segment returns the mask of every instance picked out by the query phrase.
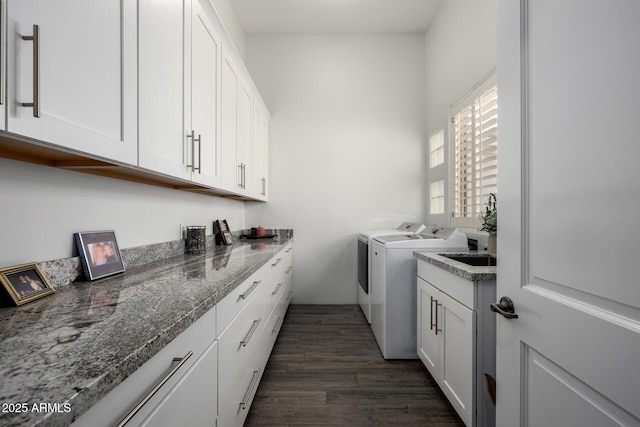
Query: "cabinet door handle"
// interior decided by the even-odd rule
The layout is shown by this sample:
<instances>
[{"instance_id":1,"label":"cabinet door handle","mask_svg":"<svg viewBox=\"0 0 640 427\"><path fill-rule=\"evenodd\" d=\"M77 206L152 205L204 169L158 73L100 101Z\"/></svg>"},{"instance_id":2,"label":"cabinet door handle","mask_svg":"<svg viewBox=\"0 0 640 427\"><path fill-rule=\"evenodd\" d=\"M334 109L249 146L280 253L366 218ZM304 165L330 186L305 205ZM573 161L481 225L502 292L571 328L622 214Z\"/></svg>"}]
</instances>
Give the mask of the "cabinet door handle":
<instances>
[{"instance_id":1,"label":"cabinet door handle","mask_svg":"<svg viewBox=\"0 0 640 427\"><path fill-rule=\"evenodd\" d=\"M197 140L198 144L198 167L193 169L195 173L196 169L200 175L201 173L201 134L198 134L198 139L194 138L194 144ZM194 166L195 164L195 152L194 154Z\"/></svg>"},{"instance_id":2,"label":"cabinet door handle","mask_svg":"<svg viewBox=\"0 0 640 427\"><path fill-rule=\"evenodd\" d=\"M243 187L243 166L241 162L238 166L239 170L239 182L238 186L240 187L241 190Z\"/></svg>"},{"instance_id":3,"label":"cabinet door handle","mask_svg":"<svg viewBox=\"0 0 640 427\"><path fill-rule=\"evenodd\" d=\"M118 427L122 427L126 425L162 387L166 383L187 361L194 353L190 350L184 357L178 358L173 358L172 363L177 363L154 387L128 414L118 425Z\"/></svg>"},{"instance_id":4,"label":"cabinet door handle","mask_svg":"<svg viewBox=\"0 0 640 427\"><path fill-rule=\"evenodd\" d=\"M40 72L39 49L40 42L39 31L39 26L34 24L33 27L33 35L29 36L22 36L23 41L33 41L33 101L29 103L22 103L23 107L33 107L33 117L40 118Z\"/></svg>"},{"instance_id":5,"label":"cabinet door handle","mask_svg":"<svg viewBox=\"0 0 640 427\"><path fill-rule=\"evenodd\" d=\"M239 296L240 299L246 299L261 282L259 279L258 281L254 281L251 287L244 293Z\"/></svg>"},{"instance_id":6,"label":"cabinet door handle","mask_svg":"<svg viewBox=\"0 0 640 427\"><path fill-rule=\"evenodd\" d=\"M242 410L246 409L247 406L253 393L253 388L257 387L259 375L259 370L254 370L253 373L252 379L247 390L244 395L243 399L239 404Z\"/></svg>"},{"instance_id":7,"label":"cabinet door handle","mask_svg":"<svg viewBox=\"0 0 640 427\"><path fill-rule=\"evenodd\" d=\"M264 196L266 196L266 177L262 177L261 179L262 183L262 190L261 194Z\"/></svg>"},{"instance_id":8,"label":"cabinet door handle","mask_svg":"<svg viewBox=\"0 0 640 427\"><path fill-rule=\"evenodd\" d=\"M286 274L290 274L293 268L294 267L290 266L285 273Z\"/></svg>"},{"instance_id":9,"label":"cabinet door handle","mask_svg":"<svg viewBox=\"0 0 640 427\"><path fill-rule=\"evenodd\" d=\"M438 328L438 307L441 306L442 306L442 304L438 304L437 300L435 300L436 304L435 317L435 335L438 335L438 332L443 332L443 330Z\"/></svg>"},{"instance_id":10,"label":"cabinet door handle","mask_svg":"<svg viewBox=\"0 0 640 427\"><path fill-rule=\"evenodd\" d=\"M435 301L437 305L437 300L434 299L433 296L430 296L430 330L434 330L433 329L435 325L437 329L437 324L438 323L434 324L434 320L433 313L434 315L433 305L434 301Z\"/></svg>"},{"instance_id":11,"label":"cabinet door handle","mask_svg":"<svg viewBox=\"0 0 640 427\"><path fill-rule=\"evenodd\" d=\"M252 325L250 329L247 333L244 338L240 343L242 347L246 347L247 346L261 321L261 319L257 320L254 320Z\"/></svg>"},{"instance_id":12,"label":"cabinet door handle","mask_svg":"<svg viewBox=\"0 0 640 427\"><path fill-rule=\"evenodd\" d=\"M187 168L192 168L193 171L195 171L195 134L194 130L190 130L192 131L187 135L187 139L191 139L191 145L192 151L191 149L192 156L192 160L191 164L187 164Z\"/></svg>"},{"instance_id":13,"label":"cabinet door handle","mask_svg":"<svg viewBox=\"0 0 640 427\"><path fill-rule=\"evenodd\" d=\"M276 324L275 324L273 329L272 330L272 335L276 333L279 329L281 325L283 322L284 318L279 316L277 319Z\"/></svg>"},{"instance_id":14,"label":"cabinet door handle","mask_svg":"<svg viewBox=\"0 0 640 427\"><path fill-rule=\"evenodd\" d=\"M282 260L282 258L278 258L273 264L272 262L272 268L277 266Z\"/></svg>"},{"instance_id":15,"label":"cabinet door handle","mask_svg":"<svg viewBox=\"0 0 640 427\"><path fill-rule=\"evenodd\" d=\"M243 189L246 189L246 164L243 163Z\"/></svg>"},{"instance_id":16,"label":"cabinet door handle","mask_svg":"<svg viewBox=\"0 0 640 427\"><path fill-rule=\"evenodd\" d=\"M277 295L277 294L282 286L282 283L279 283L275 289L272 293L271 295L273 296Z\"/></svg>"}]
</instances>

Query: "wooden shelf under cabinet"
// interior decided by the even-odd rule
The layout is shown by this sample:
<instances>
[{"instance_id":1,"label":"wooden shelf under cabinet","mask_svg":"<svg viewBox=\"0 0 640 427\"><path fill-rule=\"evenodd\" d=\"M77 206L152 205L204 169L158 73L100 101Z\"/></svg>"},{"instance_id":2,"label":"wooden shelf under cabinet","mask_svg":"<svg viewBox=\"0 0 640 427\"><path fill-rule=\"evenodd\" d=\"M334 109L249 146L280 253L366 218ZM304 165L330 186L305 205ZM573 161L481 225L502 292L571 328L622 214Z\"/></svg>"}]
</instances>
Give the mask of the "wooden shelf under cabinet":
<instances>
[{"instance_id":1,"label":"wooden shelf under cabinet","mask_svg":"<svg viewBox=\"0 0 640 427\"><path fill-rule=\"evenodd\" d=\"M124 165L72 152L66 149L50 147L38 142L10 134L2 134L0 138L0 158L8 159L95 175L155 186L238 200L245 200L256 201L255 199L181 179L175 178L137 167L133 165Z\"/></svg>"}]
</instances>

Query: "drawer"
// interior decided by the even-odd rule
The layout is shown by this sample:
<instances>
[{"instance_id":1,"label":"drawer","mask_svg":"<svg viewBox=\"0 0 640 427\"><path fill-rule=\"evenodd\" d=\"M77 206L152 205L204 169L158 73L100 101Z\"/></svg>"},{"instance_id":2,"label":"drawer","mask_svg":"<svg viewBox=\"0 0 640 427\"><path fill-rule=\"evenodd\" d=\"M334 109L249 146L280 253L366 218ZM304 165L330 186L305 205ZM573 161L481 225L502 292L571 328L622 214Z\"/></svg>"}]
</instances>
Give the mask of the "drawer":
<instances>
[{"instance_id":1,"label":"drawer","mask_svg":"<svg viewBox=\"0 0 640 427\"><path fill-rule=\"evenodd\" d=\"M218 417L218 425L226 427L240 427L244 424L264 370L264 366L260 366L256 363L245 367L239 373L229 398Z\"/></svg>"},{"instance_id":2,"label":"drawer","mask_svg":"<svg viewBox=\"0 0 640 427\"><path fill-rule=\"evenodd\" d=\"M424 280L472 310L476 310L475 303L476 299L474 294L475 290L474 283L434 265L422 260L418 260L418 268L417 275Z\"/></svg>"},{"instance_id":3,"label":"drawer","mask_svg":"<svg viewBox=\"0 0 640 427\"><path fill-rule=\"evenodd\" d=\"M270 264L266 264L257 271L225 297L216 305L218 313L216 335L220 335L233 319L251 300L259 291L263 283L269 277L271 268Z\"/></svg>"},{"instance_id":4,"label":"drawer","mask_svg":"<svg viewBox=\"0 0 640 427\"><path fill-rule=\"evenodd\" d=\"M256 355L260 350L260 338L268 317L268 313L264 313L265 305L259 303L260 294L247 305L241 311L219 338L219 368L218 407L223 408L242 370L253 364Z\"/></svg>"},{"instance_id":5,"label":"drawer","mask_svg":"<svg viewBox=\"0 0 640 427\"><path fill-rule=\"evenodd\" d=\"M111 426L116 425L129 414L136 405L147 397L152 389L166 379L167 380L139 411L135 419L139 419L145 414L149 414L185 376L212 345L215 339L214 335L216 316L216 308L214 307L167 345L86 412L72 425L77 426ZM174 359L181 359L188 355L193 353L183 361ZM126 425L137 425L134 420ZM216 381L215 378L206 381ZM215 401L209 404L215 405Z\"/></svg>"},{"instance_id":6,"label":"drawer","mask_svg":"<svg viewBox=\"0 0 640 427\"><path fill-rule=\"evenodd\" d=\"M232 320L242 309L257 293L259 288L264 283L274 274L281 270L286 265L290 265L292 259L290 254L292 250L292 245L290 244L280 252L218 303L217 308L218 313L216 334L219 336Z\"/></svg>"}]
</instances>

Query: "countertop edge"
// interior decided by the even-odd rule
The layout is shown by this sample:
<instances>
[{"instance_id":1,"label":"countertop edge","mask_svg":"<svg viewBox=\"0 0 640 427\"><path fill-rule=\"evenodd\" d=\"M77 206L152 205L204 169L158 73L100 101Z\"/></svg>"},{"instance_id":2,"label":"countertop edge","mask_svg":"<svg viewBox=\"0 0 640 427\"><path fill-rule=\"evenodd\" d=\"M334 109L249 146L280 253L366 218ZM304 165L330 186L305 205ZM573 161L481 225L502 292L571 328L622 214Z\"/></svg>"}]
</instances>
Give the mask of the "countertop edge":
<instances>
[{"instance_id":1,"label":"countertop edge","mask_svg":"<svg viewBox=\"0 0 640 427\"><path fill-rule=\"evenodd\" d=\"M470 281L483 281L496 280L497 276L497 271L496 267L482 267L472 266L442 256L437 253L429 252L414 251L413 254L415 258L441 268L446 271Z\"/></svg>"}]
</instances>

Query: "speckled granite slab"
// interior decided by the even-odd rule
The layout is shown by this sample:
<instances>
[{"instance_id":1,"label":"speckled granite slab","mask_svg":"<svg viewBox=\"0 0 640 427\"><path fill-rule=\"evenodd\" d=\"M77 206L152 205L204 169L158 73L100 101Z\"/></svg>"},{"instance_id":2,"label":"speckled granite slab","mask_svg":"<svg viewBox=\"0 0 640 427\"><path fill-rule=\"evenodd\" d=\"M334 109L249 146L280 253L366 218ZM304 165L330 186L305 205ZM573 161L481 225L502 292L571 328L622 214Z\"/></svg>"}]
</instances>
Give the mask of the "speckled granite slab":
<instances>
[{"instance_id":1,"label":"speckled granite slab","mask_svg":"<svg viewBox=\"0 0 640 427\"><path fill-rule=\"evenodd\" d=\"M32 425L66 426L131 374L253 273L284 248L290 240L284 232L273 240L247 243L240 241L229 247L209 247L204 255L182 255L127 269L123 275L91 283L76 283L59 290L56 294L21 307L0 308L0 405L25 404L26 412L15 413L16 406L4 408L14 413L0 412L0 423L3 427ZM50 404L50 412L36 412L32 404Z\"/></svg>"},{"instance_id":2,"label":"speckled granite slab","mask_svg":"<svg viewBox=\"0 0 640 427\"><path fill-rule=\"evenodd\" d=\"M496 280L497 274L497 267L493 266L472 266L437 254L432 252L424 252L414 251L414 257L427 262L470 281L477 281ZM473 256L473 253L459 253L459 255L468 256ZM486 254L476 254L479 255L486 256ZM455 253L447 253L451 254Z\"/></svg>"}]
</instances>

